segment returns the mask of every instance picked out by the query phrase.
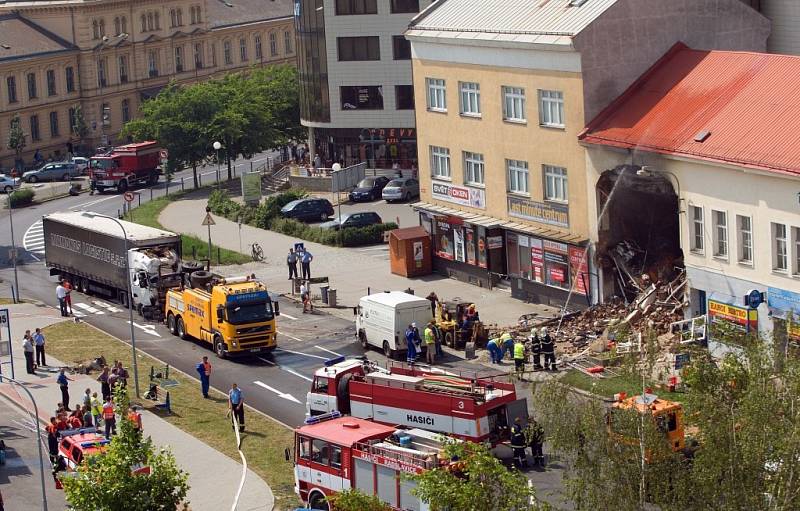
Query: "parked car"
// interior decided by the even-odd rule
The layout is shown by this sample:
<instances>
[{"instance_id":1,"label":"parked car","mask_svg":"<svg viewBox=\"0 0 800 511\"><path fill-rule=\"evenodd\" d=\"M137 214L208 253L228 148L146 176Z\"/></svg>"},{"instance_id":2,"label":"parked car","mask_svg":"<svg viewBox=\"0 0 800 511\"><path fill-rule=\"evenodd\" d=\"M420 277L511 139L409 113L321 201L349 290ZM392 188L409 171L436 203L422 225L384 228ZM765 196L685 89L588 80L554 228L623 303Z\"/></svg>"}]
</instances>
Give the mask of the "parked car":
<instances>
[{"instance_id":1,"label":"parked car","mask_svg":"<svg viewBox=\"0 0 800 511\"><path fill-rule=\"evenodd\" d=\"M88 166L89 162L88 158L80 157L73 157L70 163L74 164L78 170L82 174L86 174L88 171Z\"/></svg>"},{"instance_id":2,"label":"parked car","mask_svg":"<svg viewBox=\"0 0 800 511\"><path fill-rule=\"evenodd\" d=\"M0 190L7 194L12 192L15 189L19 188L21 184L21 180L18 178L14 178L5 174L0 174Z\"/></svg>"},{"instance_id":3,"label":"parked car","mask_svg":"<svg viewBox=\"0 0 800 511\"><path fill-rule=\"evenodd\" d=\"M80 172L75 164L64 162L47 163L38 169L28 171L23 174L23 180L30 183L34 183L38 181L54 180L62 180L67 181L80 175Z\"/></svg>"},{"instance_id":4,"label":"parked car","mask_svg":"<svg viewBox=\"0 0 800 511\"><path fill-rule=\"evenodd\" d=\"M381 197L381 193L383 189L389 181L389 179L383 176L375 176L373 177L366 177L359 182L354 189L350 192L349 197L351 201L356 202L364 200L369 201L375 200Z\"/></svg>"},{"instance_id":5,"label":"parked car","mask_svg":"<svg viewBox=\"0 0 800 511\"><path fill-rule=\"evenodd\" d=\"M382 198L388 202L403 200L410 201L412 197L416 197L419 196L419 183L417 180L410 178L399 178L391 180L383 189L382 194Z\"/></svg>"},{"instance_id":6,"label":"parked car","mask_svg":"<svg viewBox=\"0 0 800 511\"><path fill-rule=\"evenodd\" d=\"M327 199L319 198L306 198L293 201L285 205L281 210L282 217L290 218L302 221L314 221L319 220L324 221L335 212L332 205Z\"/></svg>"},{"instance_id":7,"label":"parked car","mask_svg":"<svg viewBox=\"0 0 800 511\"><path fill-rule=\"evenodd\" d=\"M319 228L337 230L341 228L358 227L363 227L383 223L382 220L378 214L374 212L356 212L354 213L348 213L341 216L341 225L339 218L319 224Z\"/></svg>"}]
</instances>

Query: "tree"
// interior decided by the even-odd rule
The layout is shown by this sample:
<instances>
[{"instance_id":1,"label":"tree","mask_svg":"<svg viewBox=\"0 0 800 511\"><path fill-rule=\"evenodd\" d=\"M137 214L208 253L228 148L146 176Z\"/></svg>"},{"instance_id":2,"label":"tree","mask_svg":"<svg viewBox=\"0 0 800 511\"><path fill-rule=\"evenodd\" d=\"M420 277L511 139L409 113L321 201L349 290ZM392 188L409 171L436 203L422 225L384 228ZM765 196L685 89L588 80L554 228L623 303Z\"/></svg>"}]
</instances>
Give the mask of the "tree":
<instances>
[{"instance_id":1,"label":"tree","mask_svg":"<svg viewBox=\"0 0 800 511\"><path fill-rule=\"evenodd\" d=\"M432 511L453 510L467 510L522 511L540 509L541 505L535 502L535 491L523 474L515 470L508 470L489 450L485 445L468 442L446 441L444 455L449 459L458 459L457 464L449 467L432 469L411 477L418 486L411 492L429 504Z\"/></svg>"},{"instance_id":2,"label":"tree","mask_svg":"<svg viewBox=\"0 0 800 511\"><path fill-rule=\"evenodd\" d=\"M367 495L356 489L349 489L329 496L328 498L332 511L391 511L391 508L380 500L376 495Z\"/></svg>"},{"instance_id":3,"label":"tree","mask_svg":"<svg viewBox=\"0 0 800 511\"><path fill-rule=\"evenodd\" d=\"M10 124L9 137L7 148L15 151L15 166L21 166L22 162L21 155L27 144L27 137L22 129L19 115L17 114L12 119Z\"/></svg>"},{"instance_id":4,"label":"tree","mask_svg":"<svg viewBox=\"0 0 800 511\"><path fill-rule=\"evenodd\" d=\"M118 436L114 436L105 453L89 457L80 464L74 477L67 476L62 478L66 499L74 511L112 511L124 509L130 511L174 511L185 499L188 491L187 474L179 469L171 452L164 449L156 450L149 437L143 439L127 416L128 398L124 388L118 387L115 393L116 411L121 418ZM150 466L150 475L132 473L132 468L140 465Z\"/></svg>"},{"instance_id":5,"label":"tree","mask_svg":"<svg viewBox=\"0 0 800 511\"><path fill-rule=\"evenodd\" d=\"M71 122L74 123L70 127L72 133L78 140L80 145L82 145L85 139L89 134L89 128L87 124L80 104L76 104L74 108L74 116Z\"/></svg>"}]
</instances>

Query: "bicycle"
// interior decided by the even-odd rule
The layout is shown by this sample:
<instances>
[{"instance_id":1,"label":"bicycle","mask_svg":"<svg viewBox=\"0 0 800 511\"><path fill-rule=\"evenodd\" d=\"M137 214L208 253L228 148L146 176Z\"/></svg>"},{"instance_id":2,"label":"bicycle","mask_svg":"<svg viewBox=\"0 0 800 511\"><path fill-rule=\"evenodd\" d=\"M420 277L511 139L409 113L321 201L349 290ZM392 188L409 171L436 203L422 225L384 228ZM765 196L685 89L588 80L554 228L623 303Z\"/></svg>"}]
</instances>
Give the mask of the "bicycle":
<instances>
[{"instance_id":1,"label":"bicycle","mask_svg":"<svg viewBox=\"0 0 800 511\"><path fill-rule=\"evenodd\" d=\"M253 243L251 246L251 258L255 261L261 261L264 259L264 255L263 250L258 243Z\"/></svg>"}]
</instances>

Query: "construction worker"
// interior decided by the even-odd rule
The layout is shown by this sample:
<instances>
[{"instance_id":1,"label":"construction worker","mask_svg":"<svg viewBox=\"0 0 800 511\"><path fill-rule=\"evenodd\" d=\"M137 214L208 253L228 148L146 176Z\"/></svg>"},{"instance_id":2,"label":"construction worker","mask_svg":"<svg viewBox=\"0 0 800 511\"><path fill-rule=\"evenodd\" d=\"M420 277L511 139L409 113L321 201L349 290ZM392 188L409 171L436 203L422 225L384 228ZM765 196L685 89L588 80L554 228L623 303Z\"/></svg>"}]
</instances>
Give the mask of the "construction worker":
<instances>
[{"instance_id":1,"label":"construction worker","mask_svg":"<svg viewBox=\"0 0 800 511\"><path fill-rule=\"evenodd\" d=\"M440 327L434 322L432 322L433 326L433 331L435 339L435 349L436 357L444 358L444 353L442 347L444 340L444 335Z\"/></svg>"},{"instance_id":2,"label":"construction worker","mask_svg":"<svg viewBox=\"0 0 800 511\"><path fill-rule=\"evenodd\" d=\"M500 338L501 346L500 344L501 352L501 359L505 357L506 352L512 352L514 344L514 340L510 333L504 332Z\"/></svg>"},{"instance_id":3,"label":"construction worker","mask_svg":"<svg viewBox=\"0 0 800 511\"><path fill-rule=\"evenodd\" d=\"M435 361L435 335L433 329L433 321L429 322L424 330L424 340L426 347L426 360L429 365L434 365Z\"/></svg>"},{"instance_id":4,"label":"construction worker","mask_svg":"<svg viewBox=\"0 0 800 511\"><path fill-rule=\"evenodd\" d=\"M516 374L518 379L522 380L524 376L525 360L525 347L523 342L521 338L517 338L515 342L513 348L513 354Z\"/></svg>"},{"instance_id":5,"label":"construction worker","mask_svg":"<svg viewBox=\"0 0 800 511\"><path fill-rule=\"evenodd\" d=\"M553 339L549 335L546 327L542 327L541 331L541 342L542 352L544 355L544 370L556 371L555 348Z\"/></svg>"},{"instance_id":6,"label":"construction worker","mask_svg":"<svg viewBox=\"0 0 800 511\"><path fill-rule=\"evenodd\" d=\"M407 363L410 365L414 364L416 360L416 351L415 338L416 336L414 328L416 327L415 323L411 323L405 332L405 336L407 347Z\"/></svg>"},{"instance_id":7,"label":"construction worker","mask_svg":"<svg viewBox=\"0 0 800 511\"><path fill-rule=\"evenodd\" d=\"M207 399L209 398L210 378L212 371L212 366L208 360L208 356L203 356L201 362L196 365L196 370L200 377L201 383L201 391L203 398Z\"/></svg>"},{"instance_id":8,"label":"construction worker","mask_svg":"<svg viewBox=\"0 0 800 511\"><path fill-rule=\"evenodd\" d=\"M544 432L543 428L532 416L525 431L527 442L531 449L532 456L534 461L534 466L541 466L543 469L545 465L543 452Z\"/></svg>"},{"instance_id":9,"label":"construction worker","mask_svg":"<svg viewBox=\"0 0 800 511\"><path fill-rule=\"evenodd\" d=\"M527 467L526 451L527 445L521 417L517 417L513 426L512 427L510 445L513 450L514 463L517 468Z\"/></svg>"},{"instance_id":10,"label":"construction worker","mask_svg":"<svg viewBox=\"0 0 800 511\"><path fill-rule=\"evenodd\" d=\"M530 338L531 349L533 356L534 371L542 371L541 358L541 354L542 350L541 341L538 335L536 328L531 328L529 340Z\"/></svg>"},{"instance_id":11,"label":"construction worker","mask_svg":"<svg viewBox=\"0 0 800 511\"><path fill-rule=\"evenodd\" d=\"M487 343L487 349L489 352L492 364L500 364L502 359L502 351L500 347L500 338L492 338Z\"/></svg>"}]
</instances>

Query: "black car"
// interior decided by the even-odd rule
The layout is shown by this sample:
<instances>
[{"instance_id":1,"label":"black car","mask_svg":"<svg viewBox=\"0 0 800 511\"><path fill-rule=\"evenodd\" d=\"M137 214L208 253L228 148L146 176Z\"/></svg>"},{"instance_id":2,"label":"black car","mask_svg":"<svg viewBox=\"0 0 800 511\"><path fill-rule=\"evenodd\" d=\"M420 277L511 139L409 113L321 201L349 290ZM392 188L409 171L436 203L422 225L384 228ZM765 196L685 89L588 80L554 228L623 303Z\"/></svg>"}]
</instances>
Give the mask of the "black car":
<instances>
[{"instance_id":1,"label":"black car","mask_svg":"<svg viewBox=\"0 0 800 511\"><path fill-rule=\"evenodd\" d=\"M354 202L363 201L370 201L380 199L381 195L383 189L389 181L389 179L383 176L377 176L373 177L366 177L359 182L349 195L350 200Z\"/></svg>"},{"instance_id":2,"label":"black car","mask_svg":"<svg viewBox=\"0 0 800 511\"><path fill-rule=\"evenodd\" d=\"M327 199L321 198L306 198L293 201L285 205L281 210L282 217L290 218L302 221L324 221L335 212L332 205Z\"/></svg>"},{"instance_id":3,"label":"black car","mask_svg":"<svg viewBox=\"0 0 800 511\"><path fill-rule=\"evenodd\" d=\"M321 224L320 223L319 228L337 230L340 228L359 227L363 227L382 223L382 220L378 214L374 212L356 212L354 213L349 213L341 216L341 225L338 218Z\"/></svg>"}]
</instances>

